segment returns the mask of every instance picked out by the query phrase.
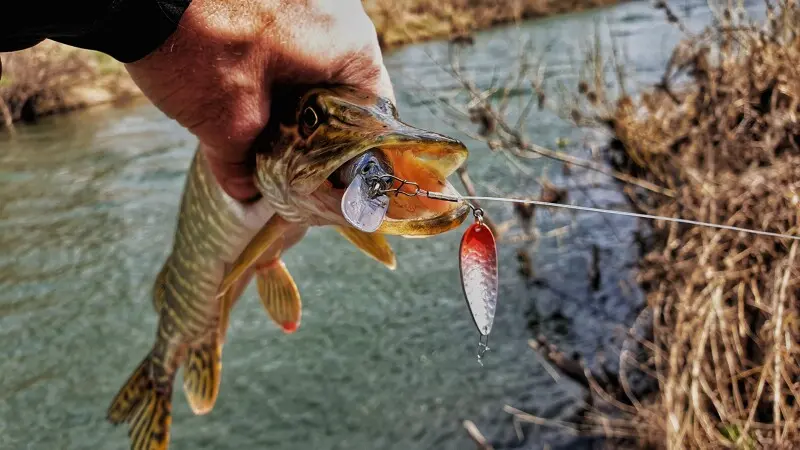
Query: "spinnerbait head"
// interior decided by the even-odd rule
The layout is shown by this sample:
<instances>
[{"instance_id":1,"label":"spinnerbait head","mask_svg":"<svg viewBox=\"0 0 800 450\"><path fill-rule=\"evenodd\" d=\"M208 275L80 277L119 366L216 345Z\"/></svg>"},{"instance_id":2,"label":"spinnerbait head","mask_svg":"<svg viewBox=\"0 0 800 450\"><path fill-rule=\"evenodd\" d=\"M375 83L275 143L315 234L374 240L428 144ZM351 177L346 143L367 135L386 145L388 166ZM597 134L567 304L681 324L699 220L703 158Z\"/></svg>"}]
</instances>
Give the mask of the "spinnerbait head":
<instances>
[{"instance_id":1,"label":"spinnerbait head","mask_svg":"<svg viewBox=\"0 0 800 450\"><path fill-rule=\"evenodd\" d=\"M392 168L385 156L378 151L369 151L355 159L339 170L333 180L334 186L338 182L348 186L342 198L341 207L344 218L354 227L362 231L370 233L375 231L379 228L385 217L389 207L389 198L381 191L391 186L391 181L387 182L380 181L385 177L392 176Z\"/></svg>"},{"instance_id":2,"label":"spinnerbait head","mask_svg":"<svg viewBox=\"0 0 800 450\"><path fill-rule=\"evenodd\" d=\"M394 173L393 168L387 156L381 151L377 149L372 149L354 158L335 171L330 178L333 187L340 189L344 189L348 186L359 176L370 178L381 177L385 175L391 175Z\"/></svg>"}]
</instances>

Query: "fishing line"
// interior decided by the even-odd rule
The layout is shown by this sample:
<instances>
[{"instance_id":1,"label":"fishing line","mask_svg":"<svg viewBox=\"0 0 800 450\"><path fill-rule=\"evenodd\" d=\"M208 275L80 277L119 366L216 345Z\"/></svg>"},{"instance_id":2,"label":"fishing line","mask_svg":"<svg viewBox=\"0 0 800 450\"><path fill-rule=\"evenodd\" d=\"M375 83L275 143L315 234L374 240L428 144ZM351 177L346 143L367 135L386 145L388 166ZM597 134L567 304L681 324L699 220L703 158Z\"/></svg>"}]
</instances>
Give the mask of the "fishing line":
<instances>
[{"instance_id":1,"label":"fishing line","mask_svg":"<svg viewBox=\"0 0 800 450\"><path fill-rule=\"evenodd\" d=\"M488 349L488 338L495 315L498 292L498 267L496 242L491 230L482 233L484 210L469 201L499 202L521 204L609 214L678 223L739 232L776 238L800 240L800 236L796 236L746 228L687 219L616 210L507 197L483 196L466 196L425 190L417 183L385 172L372 170L369 162L361 172L362 176L353 182L343 197L343 212L347 220L356 227L363 230L362 225L374 220L379 224L385 216L389 203L389 196L425 197L430 199L451 202L466 202L472 211L475 221L462 236L459 253L459 263L462 287L473 320L480 334L477 350L478 362L483 365L482 359ZM344 201L351 193L354 201ZM373 203L380 199L380 205Z\"/></svg>"},{"instance_id":2,"label":"fishing line","mask_svg":"<svg viewBox=\"0 0 800 450\"><path fill-rule=\"evenodd\" d=\"M602 213L656 220L661 220L692 225L742 232L758 235L796 240L800 240L800 236L796 236L739 227L685 219L630 212L574 205L546 202L545 201L521 199L498 197L474 196L460 196L458 197L465 200L488 201L494 201L510 203L529 204L533 205ZM450 201L435 193L426 191L425 195L431 198L440 199Z\"/></svg>"},{"instance_id":3,"label":"fishing line","mask_svg":"<svg viewBox=\"0 0 800 450\"><path fill-rule=\"evenodd\" d=\"M548 202L537 200L522 199L507 197L477 196L467 196L446 194L441 192L428 191L420 187L418 183L389 174L367 177L367 183L371 186L369 190L369 197L388 194L403 195L411 197L422 196L432 199L451 202L458 202L463 200L492 201L533 205L566 209L602 213L655 220L662 220L672 222L747 233L757 235L779 238L786 238L794 240L800 240L800 236L796 236L778 233L686 219L623 211L591 207ZM468 205L476 212L480 209L471 204ZM409 186L410 191L402 189ZM395 188L395 182L400 184Z\"/></svg>"},{"instance_id":4,"label":"fishing line","mask_svg":"<svg viewBox=\"0 0 800 450\"><path fill-rule=\"evenodd\" d=\"M791 239L800 242L800 236L796 236L728 225L674 217L659 216L611 209L593 208L589 206L570 205L518 198L506 197L490 197L470 195L454 195L430 191L421 188L418 183L400 178L393 175L385 174L384 175L368 177L366 182L371 186L368 196L373 197L382 194L404 195L410 197L424 196L431 199L449 202L457 202L463 200L475 200L491 202L518 203L526 205L546 206L554 208L559 208L618 215L643 219L660 220L699 226L779 238ZM472 210L479 210L475 206L470 204ZM394 182L398 182L400 186L394 187ZM410 187L410 191L403 190L404 187Z\"/></svg>"}]
</instances>

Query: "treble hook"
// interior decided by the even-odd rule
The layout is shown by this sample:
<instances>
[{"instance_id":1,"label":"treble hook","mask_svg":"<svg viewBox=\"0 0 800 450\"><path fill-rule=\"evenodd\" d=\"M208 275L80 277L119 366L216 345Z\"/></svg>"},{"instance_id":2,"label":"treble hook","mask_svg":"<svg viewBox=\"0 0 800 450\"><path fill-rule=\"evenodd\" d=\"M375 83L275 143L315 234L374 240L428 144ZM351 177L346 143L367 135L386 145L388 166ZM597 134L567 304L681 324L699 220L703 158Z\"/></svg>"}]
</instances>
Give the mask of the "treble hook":
<instances>
[{"instance_id":1,"label":"treble hook","mask_svg":"<svg viewBox=\"0 0 800 450\"><path fill-rule=\"evenodd\" d=\"M377 181L383 186L375 193L375 196L384 194L395 193L396 196L401 194L410 197L414 197L419 195L423 192L427 192L420 188L418 183L403 179L390 174L385 174L379 176L371 177L367 180L368 182ZM403 191L402 188L407 185L413 187L413 191ZM392 188L393 182L396 181L400 183L397 188Z\"/></svg>"}]
</instances>

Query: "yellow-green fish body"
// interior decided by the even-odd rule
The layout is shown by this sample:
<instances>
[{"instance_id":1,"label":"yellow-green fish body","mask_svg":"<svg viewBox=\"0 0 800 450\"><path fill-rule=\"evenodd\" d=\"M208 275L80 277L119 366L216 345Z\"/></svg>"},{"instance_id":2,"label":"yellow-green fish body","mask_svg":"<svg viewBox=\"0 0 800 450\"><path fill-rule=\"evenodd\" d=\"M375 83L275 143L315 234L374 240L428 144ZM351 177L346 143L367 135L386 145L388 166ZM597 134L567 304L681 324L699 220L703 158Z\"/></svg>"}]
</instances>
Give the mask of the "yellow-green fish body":
<instances>
[{"instance_id":1,"label":"yellow-green fish body","mask_svg":"<svg viewBox=\"0 0 800 450\"><path fill-rule=\"evenodd\" d=\"M297 287L279 256L302 239L310 226L331 226L370 256L393 269L396 259L383 234L430 236L458 227L469 211L465 203L441 204L427 199L401 196L392 199L386 218L376 233L365 233L349 226L339 207L343 192L328 180L344 164L369 150L378 149L391 160L395 173L413 180L426 190L453 191L446 179L466 158L466 148L459 142L444 136L413 128L399 121L391 102L353 89L343 87L301 90L274 102L271 124L256 142L256 181L263 198L247 206L226 195L213 176L199 147L188 172L171 252L155 281L152 300L159 319L154 345L113 400L107 416L112 423L128 422L132 450L168 448L174 376L183 367L184 391L194 414L205 414L213 408L219 390L222 348L232 307L254 275L261 300L270 318L287 332L296 331L301 315L301 302Z\"/></svg>"}]
</instances>

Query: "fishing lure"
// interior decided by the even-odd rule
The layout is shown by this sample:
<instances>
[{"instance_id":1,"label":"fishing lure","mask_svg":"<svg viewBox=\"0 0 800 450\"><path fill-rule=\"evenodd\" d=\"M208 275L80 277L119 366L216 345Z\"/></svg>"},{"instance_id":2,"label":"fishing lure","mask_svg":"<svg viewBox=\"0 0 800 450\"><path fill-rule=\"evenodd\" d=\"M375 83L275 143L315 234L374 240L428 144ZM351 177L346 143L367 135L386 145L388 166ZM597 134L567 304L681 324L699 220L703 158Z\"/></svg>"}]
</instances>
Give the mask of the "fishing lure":
<instances>
[{"instance_id":1,"label":"fishing lure","mask_svg":"<svg viewBox=\"0 0 800 450\"><path fill-rule=\"evenodd\" d=\"M356 176L343 195L341 205L343 215L348 222L354 227L364 232L370 233L375 231L379 228L387 213L389 206L389 198L385 195L371 196L370 192L376 189L374 184L369 186L363 176Z\"/></svg>"},{"instance_id":2,"label":"fishing lure","mask_svg":"<svg viewBox=\"0 0 800 450\"><path fill-rule=\"evenodd\" d=\"M469 311L480 334L477 352L479 363L488 349L488 336L491 331L495 315L498 296L498 261L495 237L488 226L484 224L482 210L471 205L475 221L465 232L462 238L459 251L459 264L462 288ZM365 232L372 232L378 229L388 210L388 194L412 196L422 195L436 200L455 202L463 201L461 197L424 190L416 183L398 178L391 173L391 168L373 159L366 158L356 163L355 174L342 199L342 210L345 218L351 225ZM395 181L399 182L399 186L393 187Z\"/></svg>"},{"instance_id":3,"label":"fishing lure","mask_svg":"<svg viewBox=\"0 0 800 450\"><path fill-rule=\"evenodd\" d=\"M391 176L392 169L388 161L379 154L372 152L368 152L352 162L342 171L344 179L342 184L349 184L341 200L341 207L344 218L354 227L364 232L371 233L378 229L386 216L389 206L389 198L384 191L390 187L391 181L387 181L387 177Z\"/></svg>"},{"instance_id":4,"label":"fishing lure","mask_svg":"<svg viewBox=\"0 0 800 450\"><path fill-rule=\"evenodd\" d=\"M498 262L495 238L490 228L483 223L483 210L473 208L473 214L476 220L465 232L462 238L459 252L460 272L463 292L475 324L480 334L477 356L480 363L488 347L488 336L491 331L496 311L498 292Z\"/></svg>"}]
</instances>

